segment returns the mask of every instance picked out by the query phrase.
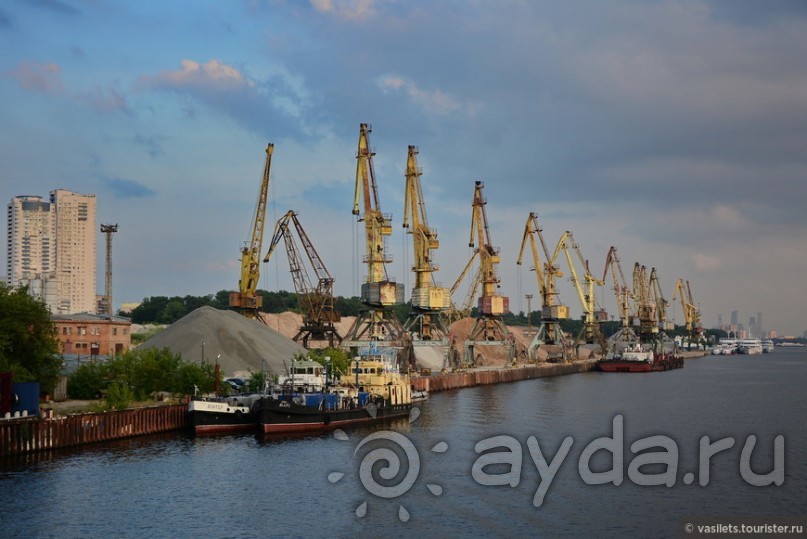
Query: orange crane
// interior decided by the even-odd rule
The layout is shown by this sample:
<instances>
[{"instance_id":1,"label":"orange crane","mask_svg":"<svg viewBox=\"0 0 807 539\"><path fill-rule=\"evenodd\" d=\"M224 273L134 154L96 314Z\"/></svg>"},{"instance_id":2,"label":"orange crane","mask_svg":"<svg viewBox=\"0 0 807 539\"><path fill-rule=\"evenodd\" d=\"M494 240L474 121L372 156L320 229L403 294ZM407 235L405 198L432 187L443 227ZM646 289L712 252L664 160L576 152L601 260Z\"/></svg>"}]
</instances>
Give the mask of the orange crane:
<instances>
[{"instance_id":1,"label":"orange crane","mask_svg":"<svg viewBox=\"0 0 807 539\"><path fill-rule=\"evenodd\" d=\"M410 144L409 148L405 175L406 179L403 226L413 238L414 258L412 269L415 274L415 284L412 291L411 305L412 309L404 329L410 332L414 330L422 341L446 340L448 332L443 321L443 314L451 305L448 289L435 285L434 274L439 268L433 262L431 253L439 247L436 229L429 228L420 178L422 173L417 164L418 149Z\"/></svg>"},{"instance_id":2,"label":"orange crane","mask_svg":"<svg viewBox=\"0 0 807 539\"><path fill-rule=\"evenodd\" d=\"M658 275L655 267L651 269L650 278L651 295L656 304L658 320L658 325L661 330L665 331L673 329L672 323L669 320L667 314L667 307L670 303L664 298L659 281Z\"/></svg>"},{"instance_id":3,"label":"orange crane","mask_svg":"<svg viewBox=\"0 0 807 539\"><path fill-rule=\"evenodd\" d=\"M298 219L294 211L290 210L277 221L268 251L263 261L268 262L282 237L286 248L288 261L299 305L303 315L303 323L293 340L300 343L309 350L311 341L328 342L328 346L332 348L340 344L342 339L333 323L340 321L340 314L334 310L333 278L325 266ZM304 264L292 232L292 226L304 249L311 267L318 279L315 286Z\"/></svg>"},{"instance_id":4,"label":"orange crane","mask_svg":"<svg viewBox=\"0 0 807 539\"><path fill-rule=\"evenodd\" d=\"M517 265L521 265L525 247L529 239L533 261L533 266L530 270L535 272L537 282L542 301L542 313L538 331L528 347L528 354L533 360L534 351L543 344L561 345L565 343L559 320L569 318L568 306L557 304L556 298L558 294L555 288L555 278L564 276L559 267L552 262L535 213L531 212L526 221L520 250ZM545 263L541 263L537 244L535 238L537 236L543 251Z\"/></svg>"},{"instance_id":5,"label":"orange crane","mask_svg":"<svg viewBox=\"0 0 807 539\"><path fill-rule=\"evenodd\" d=\"M264 171L261 182L258 200L252 222L252 233L250 239L241 250L241 270L238 291L229 294L229 306L246 317L263 321L259 314L262 303L262 297L256 293L260 275L260 261L261 247L263 238L266 207L269 186L271 162L273 151L273 144L269 143L265 151L266 155Z\"/></svg>"},{"instance_id":6,"label":"orange crane","mask_svg":"<svg viewBox=\"0 0 807 539\"><path fill-rule=\"evenodd\" d=\"M469 294L471 298L481 286L481 293L477 305L479 313L466 342L466 363L475 362L473 344L505 345L509 347L510 360L515 358L514 339L502 321L502 315L509 312L509 297L498 295L497 288L501 285L495 268L500 261L499 249L492 245L485 209L486 201L482 193L484 185L481 181L476 181L472 205L472 216L469 246L476 249L452 288L452 293L464 279L475 259L479 258L479 267Z\"/></svg>"},{"instance_id":7,"label":"orange crane","mask_svg":"<svg viewBox=\"0 0 807 539\"><path fill-rule=\"evenodd\" d=\"M381 213L373 163L374 154L369 143L369 134L372 130L368 124L362 122L359 133L354 203L352 213L357 216L359 222L364 222L366 254L364 258L368 271L366 279L361 288L361 300L366 308L358 316L348 332L343 345L355 351L363 342L385 340L403 346L404 330L391 308L394 305L404 303L404 283L397 283L388 277L385 264L392 262L392 258L386 252L384 239L392 233L391 215Z\"/></svg>"},{"instance_id":8,"label":"orange crane","mask_svg":"<svg viewBox=\"0 0 807 539\"><path fill-rule=\"evenodd\" d=\"M635 315L639 323L639 333L643 340L659 332L658 319L657 304L652 297L651 288L646 266L640 265L637 261L634 266L633 277L633 292L635 297L636 305Z\"/></svg>"}]
</instances>

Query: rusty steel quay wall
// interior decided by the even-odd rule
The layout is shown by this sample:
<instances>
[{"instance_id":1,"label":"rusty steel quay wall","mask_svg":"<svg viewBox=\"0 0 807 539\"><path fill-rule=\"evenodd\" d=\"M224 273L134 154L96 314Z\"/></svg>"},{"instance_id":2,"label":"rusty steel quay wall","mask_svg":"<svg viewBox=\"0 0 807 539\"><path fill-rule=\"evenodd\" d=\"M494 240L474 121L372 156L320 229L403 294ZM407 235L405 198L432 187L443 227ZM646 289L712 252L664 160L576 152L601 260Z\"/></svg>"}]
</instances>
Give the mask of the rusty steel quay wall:
<instances>
[{"instance_id":1,"label":"rusty steel quay wall","mask_svg":"<svg viewBox=\"0 0 807 539\"><path fill-rule=\"evenodd\" d=\"M596 364L596 360L588 360L562 364L548 364L530 365L511 368L485 369L471 369L461 372L443 373L430 376L415 377L410 380L415 390L424 390L433 392L491 384L505 383L552 376L581 373L593 370Z\"/></svg>"},{"instance_id":2,"label":"rusty steel quay wall","mask_svg":"<svg viewBox=\"0 0 807 539\"><path fill-rule=\"evenodd\" d=\"M180 429L185 427L187 405L167 405L107 412L79 414L49 418L24 418L0 420L0 457L103 441L119 439Z\"/></svg>"}]
</instances>

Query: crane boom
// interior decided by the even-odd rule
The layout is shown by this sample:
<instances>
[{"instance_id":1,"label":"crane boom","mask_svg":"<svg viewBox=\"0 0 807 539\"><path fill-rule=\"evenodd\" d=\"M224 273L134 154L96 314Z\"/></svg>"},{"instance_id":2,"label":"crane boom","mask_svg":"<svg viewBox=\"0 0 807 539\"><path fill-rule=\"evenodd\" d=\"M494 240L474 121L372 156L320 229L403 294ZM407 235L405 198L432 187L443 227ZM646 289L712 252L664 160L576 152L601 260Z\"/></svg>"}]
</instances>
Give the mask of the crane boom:
<instances>
[{"instance_id":1,"label":"crane boom","mask_svg":"<svg viewBox=\"0 0 807 539\"><path fill-rule=\"evenodd\" d=\"M437 336L432 333L442 333L444 338L447 333L440 317L442 312L451 307L450 296L447 290L434 284L434 273L438 268L433 262L431 253L439 247L436 229L429 228L420 178L422 173L417 164L418 149L410 144L408 154L405 174L406 182L403 225L413 237L414 259L412 270L415 274L415 285L412 291L412 309L404 329L410 330L416 326L421 340L431 340Z\"/></svg>"},{"instance_id":2,"label":"crane boom","mask_svg":"<svg viewBox=\"0 0 807 539\"><path fill-rule=\"evenodd\" d=\"M669 303L664 297L661 288L655 266L650 271L650 286L651 296L656 305L657 313L657 320L659 328L663 330L671 329L667 316L667 307Z\"/></svg>"},{"instance_id":3,"label":"crane boom","mask_svg":"<svg viewBox=\"0 0 807 539\"><path fill-rule=\"evenodd\" d=\"M535 214L531 212L526 221L520 250L517 265L521 265L526 244L529 240L533 261L533 266L530 270L535 271L538 288L542 298L542 318L547 319L563 319L568 318L568 307L561 305L556 305L557 292L555 288L555 278L564 276L562 272L558 266L554 264L550 256ZM544 255L545 263L541 263L535 237L538 236Z\"/></svg>"},{"instance_id":4,"label":"crane boom","mask_svg":"<svg viewBox=\"0 0 807 539\"><path fill-rule=\"evenodd\" d=\"M372 130L367 123L361 123L358 143L355 191L352 214L359 216L358 221L364 221L366 254L364 261L368 267L366 280L362 287L362 301L366 304L378 307L403 303L403 285L388 280L385 264L392 262L392 258L385 253L385 237L392 234L391 217L382 213L380 209L378 192L373 163L375 153L370 149L369 134ZM361 208L359 200L364 201Z\"/></svg>"},{"instance_id":5,"label":"crane boom","mask_svg":"<svg viewBox=\"0 0 807 539\"><path fill-rule=\"evenodd\" d=\"M302 342L304 347L309 348L310 341L328 341L330 348L343 340L332 323L340 321L340 316L334 309L333 285L334 280L328 271L299 221L295 212L290 210L277 221L268 251L263 262L268 262L281 239L284 241L291 274L300 307L303 312L303 324L293 340ZM315 286L301 257L292 232L292 226L302 244L310 265L318 279Z\"/></svg>"},{"instance_id":6,"label":"crane boom","mask_svg":"<svg viewBox=\"0 0 807 539\"><path fill-rule=\"evenodd\" d=\"M631 307L630 303L634 296L627 284L624 274L622 270L616 247L611 246L607 255L602 281L606 280L609 268L611 272L613 280L613 288L616 298L622 327L627 328L630 324Z\"/></svg>"},{"instance_id":7,"label":"crane boom","mask_svg":"<svg viewBox=\"0 0 807 539\"><path fill-rule=\"evenodd\" d=\"M570 278L576 291L584 313L584 325L583 330L586 342L593 343L596 338L602 340L602 335L599 329L599 324L602 313L596 309L596 303L595 286L602 286L605 282L596 278L590 272L588 263L583 257L570 231L565 231L559 240L552 258L553 262L561 250L564 254L571 274ZM583 277L585 281L585 287L578 276L570 251L574 251L580 264L585 270Z\"/></svg>"},{"instance_id":8,"label":"crane boom","mask_svg":"<svg viewBox=\"0 0 807 539\"><path fill-rule=\"evenodd\" d=\"M269 143L265 151L266 155L264 171L259 192L258 200L252 222L252 231L250 239L241 250L241 270L239 282L239 290L230 294L229 299L229 306L249 318L261 318L257 315L262 305L262 297L256 294L260 273L260 256L264 230L266 207L269 186L271 162L273 153L273 144Z\"/></svg>"}]
</instances>

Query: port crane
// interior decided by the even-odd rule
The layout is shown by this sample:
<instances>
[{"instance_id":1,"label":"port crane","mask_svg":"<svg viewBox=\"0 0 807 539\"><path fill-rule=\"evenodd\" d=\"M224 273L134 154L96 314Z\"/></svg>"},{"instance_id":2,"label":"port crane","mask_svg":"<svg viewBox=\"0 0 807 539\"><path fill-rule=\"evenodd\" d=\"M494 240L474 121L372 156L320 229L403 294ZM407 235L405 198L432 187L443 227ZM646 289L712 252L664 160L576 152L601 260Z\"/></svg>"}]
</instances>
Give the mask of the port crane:
<instances>
[{"instance_id":1,"label":"port crane","mask_svg":"<svg viewBox=\"0 0 807 539\"><path fill-rule=\"evenodd\" d=\"M363 261L367 264L367 277L361 288L361 300L365 308L360 313L349 330L342 347L356 353L359 347L372 341L388 341L391 346L405 347L405 333L402 326L391 309L393 305L404 303L404 285L390 279L387 273L385 264L392 262L392 258L386 252L386 237L392 234L391 216L381 212L373 162L374 151L370 147L369 135L372 130L368 124L362 122L358 139L357 162L354 202L352 213L364 224L366 253Z\"/></svg>"},{"instance_id":2,"label":"port crane","mask_svg":"<svg viewBox=\"0 0 807 539\"><path fill-rule=\"evenodd\" d=\"M552 258L553 264L561 251L564 253L570 273L570 279L577 293L583 312L583 329L576 339L577 343L583 340L587 343L593 343L598 342L601 346L604 353L606 347L605 340L600 330L599 324L604 321L607 315L596 307L595 286L604 286L604 281L596 278L590 273L588 261L583 258L578 245L570 231L565 231L559 240ZM585 284L583 284L578 276L571 254L573 250L584 271L583 277Z\"/></svg>"},{"instance_id":3,"label":"port crane","mask_svg":"<svg viewBox=\"0 0 807 539\"><path fill-rule=\"evenodd\" d=\"M536 214L531 212L526 221L520 251L516 265L522 265L523 254L527 243L529 240L533 262L533 266L530 270L535 272L537 282L542 302L541 320L537 331L528 347L527 353L530 359L534 359L535 352L542 344L558 345L563 346L565 360L565 340L560 324L560 319L567 319L569 315L568 307L557 303L557 292L555 288L555 279L563 276L562 272L550 257ZM538 247L535 239L536 235L543 251L545 263L541 263Z\"/></svg>"},{"instance_id":4,"label":"port crane","mask_svg":"<svg viewBox=\"0 0 807 539\"><path fill-rule=\"evenodd\" d=\"M327 342L329 347L333 348L341 343L342 339L333 323L340 321L340 315L334 308L333 284L334 280L313 245L297 217L297 213L290 210L276 222L271 242L263 261L268 262L281 239L284 241L293 282L298 299L299 306L302 311L303 322L298 332L292 339L296 342L300 342L306 349L310 349L312 341ZM317 282L315 286L302 259L292 231L296 232L297 237L302 245L310 266L316 276Z\"/></svg>"},{"instance_id":5,"label":"port crane","mask_svg":"<svg viewBox=\"0 0 807 539\"><path fill-rule=\"evenodd\" d=\"M667 309L669 302L664 298L655 266L650 271L650 281L651 295L656 304L656 308L658 319L658 325L661 330L665 331L673 329L672 324L669 320L667 314Z\"/></svg>"},{"instance_id":6,"label":"port crane","mask_svg":"<svg viewBox=\"0 0 807 539\"><path fill-rule=\"evenodd\" d=\"M260 275L260 256L264 230L266 207L270 178L270 171L274 145L270 142L265 151L266 155L264 171L261 182L258 199L252 222L252 231L250 239L241 250L241 268L238 291L229 294L229 306L246 317L263 321L259 314L262 303L262 297L256 293Z\"/></svg>"},{"instance_id":7,"label":"port crane","mask_svg":"<svg viewBox=\"0 0 807 539\"><path fill-rule=\"evenodd\" d=\"M685 326L689 336L690 344L699 344L704 341L703 334L703 330L700 313L693 300L689 280L685 281L679 278L677 282L673 298L674 302L677 296L680 300L685 320Z\"/></svg>"},{"instance_id":8,"label":"port crane","mask_svg":"<svg viewBox=\"0 0 807 539\"><path fill-rule=\"evenodd\" d=\"M466 363L471 364L475 363L474 345L507 346L510 360L515 359L515 340L502 321L502 315L509 312L509 298L496 293L501 282L495 269L500 260L499 250L492 243L485 208L487 202L483 195L484 183L476 180L473 198L471 226L469 245L474 251L463 271L451 289L453 293L466 276L475 260L479 259L479 266L467 297L473 298L477 291L481 286L481 294L478 300L478 316L465 343L466 351ZM463 310L468 309L470 302L466 301Z\"/></svg>"},{"instance_id":9,"label":"port crane","mask_svg":"<svg viewBox=\"0 0 807 539\"><path fill-rule=\"evenodd\" d=\"M638 342L639 338L631 325L632 318L631 301L637 298L628 286L615 245L611 246L606 257L606 261L602 279L604 283L610 270L613 282L613 290L616 298L620 321L620 329L609 339L612 351L619 351L618 348L624 348Z\"/></svg>"},{"instance_id":10,"label":"port crane","mask_svg":"<svg viewBox=\"0 0 807 539\"><path fill-rule=\"evenodd\" d=\"M445 325L443 314L451 305L449 292L446 288L437 286L434 280L434 274L439 268L433 261L432 254L439 246L436 229L429 228L420 177L422 172L417 163L418 149L410 144L408 154L405 175L406 183L404 207L403 228L407 229L407 233L412 235L414 252L414 262L411 270L415 273L415 284L412 291L411 310L407 321L404 325L404 330L416 333L419 339L425 341L440 341L447 342L448 332Z\"/></svg>"}]
</instances>

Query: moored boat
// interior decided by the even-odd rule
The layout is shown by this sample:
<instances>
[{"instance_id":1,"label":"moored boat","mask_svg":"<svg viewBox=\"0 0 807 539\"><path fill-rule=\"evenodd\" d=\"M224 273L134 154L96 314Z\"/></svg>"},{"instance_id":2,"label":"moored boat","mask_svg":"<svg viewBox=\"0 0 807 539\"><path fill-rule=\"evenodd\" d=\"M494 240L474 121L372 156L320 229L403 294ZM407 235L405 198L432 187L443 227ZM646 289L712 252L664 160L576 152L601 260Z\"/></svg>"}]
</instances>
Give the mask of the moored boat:
<instances>
[{"instance_id":1,"label":"moored boat","mask_svg":"<svg viewBox=\"0 0 807 539\"><path fill-rule=\"evenodd\" d=\"M643 348L640 343L635 343L620 352L599 361L596 368L603 372L650 372L670 370L683 367L683 358L674 352L659 353L647 348Z\"/></svg>"},{"instance_id":2,"label":"moored boat","mask_svg":"<svg viewBox=\"0 0 807 539\"><path fill-rule=\"evenodd\" d=\"M408 415L412 407L411 387L408 376L399 372L393 362L381 355L375 354L355 361L352 367L354 376L350 383L326 384L323 391L311 392L301 392L292 387L285 386L279 393L265 396L256 402L254 408L260 428L266 434L285 434L321 431Z\"/></svg>"},{"instance_id":3,"label":"moored boat","mask_svg":"<svg viewBox=\"0 0 807 539\"><path fill-rule=\"evenodd\" d=\"M187 411L189 428L195 434L213 434L233 432L242 432L256 429L258 425L257 417L251 407L259 398L258 394L234 397L194 397L190 400Z\"/></svg>"}]
</instances>

